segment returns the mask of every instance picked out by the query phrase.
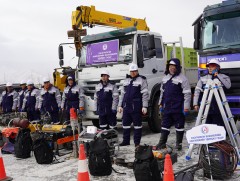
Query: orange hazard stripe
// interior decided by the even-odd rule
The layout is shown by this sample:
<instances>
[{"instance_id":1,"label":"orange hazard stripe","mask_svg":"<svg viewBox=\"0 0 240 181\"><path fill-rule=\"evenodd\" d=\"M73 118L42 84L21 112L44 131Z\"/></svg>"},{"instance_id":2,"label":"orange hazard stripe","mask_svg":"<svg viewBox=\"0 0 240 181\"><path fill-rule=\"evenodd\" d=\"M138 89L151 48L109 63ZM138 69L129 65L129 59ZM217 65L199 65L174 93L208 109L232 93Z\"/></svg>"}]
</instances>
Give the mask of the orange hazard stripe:
<instances>
[{"instance_id":1,"label":"orange hazard stripe","mask_svg":"<svg viewBox=\"0 0 240 181\"><path fill-rule=\"evenodd\" d=\"M73 141L74 140L74 136L66 136L68 137L61 138L57 140L57 144L61 144ZM75 140L79 139L78 138L78 134L75 135Z\"/></svg>"}]
</instances>

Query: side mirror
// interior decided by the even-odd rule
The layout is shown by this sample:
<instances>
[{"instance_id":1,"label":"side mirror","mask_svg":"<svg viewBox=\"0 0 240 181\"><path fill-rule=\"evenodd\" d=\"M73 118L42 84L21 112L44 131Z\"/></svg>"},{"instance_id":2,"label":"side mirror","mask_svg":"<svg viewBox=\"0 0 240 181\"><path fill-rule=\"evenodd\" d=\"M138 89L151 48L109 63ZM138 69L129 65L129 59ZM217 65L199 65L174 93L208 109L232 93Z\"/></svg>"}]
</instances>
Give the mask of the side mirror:
<instances>
[{"instance_id":1,"label":"side mirror","mask_svg":"<svg viewBox=\"0 0 240 181\"><path fill-rule=\"evenodd\" d=\"M62 67L64 64L64 60L60 59L59 62L60 67Z\"/></svg>"},{"instance_id":2,"label":"side mirror","mask_svg":"<svg viewBox=\"0 0 240 181\"><path fill-rule=\"evenodd\" d=\"M81 57L81 51L76 49L76 55L77 57Z\"/></svg>"},{"instance_id":3,"label":"side mirror","mask_svg":"<svg viewBox=\"0 0 240 181\"><path fill-rule=\"evenodd\" d=\"M199 50L200 46L200 38L201 26L201 22L200 21L194 25L194 42L193 47L195 50Z\"/></svg>"},{"instance_id":4,"label":"side mirror","mask_svg":"<svg viewBox=\"0 0 240 181\"><path fill-rule=\"evenodd\" d=\"M139 51L137 53L137 63L139 68L143 68L144 66L144 64L143 59L144 61L143 56L143 52Z\"/></svg>"},{"instance_id":5,"label":"side mirror","mask_svg":"<svg viewBox=\"0 0 240 181\"><path fill-rule=\"evenodd\" d=\"M63 47L61 45L58 47L58 51L59 59L62 60L64 59Z\"/></svg>"},{"instance_id":6,"label":"side mirror","mask_svg":"<svg viewBox=\"0 0 240 181\"><path fill-rule=\"evenodd\" d=\"M199 42L196 40L194 40L193 46L194 50L199 50Z\"/></svg>"},{"instance_id":7,"label":"side mirror","mask_svg":"<svg viewBox=\"0 0 240 181\"><path fill-rule=\"evenodd\" d=\"M138 46L137 51L137 63L139 68L143 68L144 66L144 61L143 63L144 59L143 54L143 49L142 45L141 38L139 35L137 38L137 44L138 44L137 48Z\"/></svg>"},{"instance_id":8,"label":"side mirror","mask_svg":"<svg viewBox=\"0 0 240 181\"><path fill-rule=\"evenodd\" d=\"M154 56L156 56L155 42L154 35L148 35L148 57L151 58Z\"/></svg>"},{"instance_id":9,"label":"side mirror","mask_svg":"<svg viewBox=\"0 0 240 181\"><path fill-rule=\"evenodd\" d=\"M154 36L155 35L148 35L148 48L151 50L155 49Z\"/></svg>"}]
</instances>

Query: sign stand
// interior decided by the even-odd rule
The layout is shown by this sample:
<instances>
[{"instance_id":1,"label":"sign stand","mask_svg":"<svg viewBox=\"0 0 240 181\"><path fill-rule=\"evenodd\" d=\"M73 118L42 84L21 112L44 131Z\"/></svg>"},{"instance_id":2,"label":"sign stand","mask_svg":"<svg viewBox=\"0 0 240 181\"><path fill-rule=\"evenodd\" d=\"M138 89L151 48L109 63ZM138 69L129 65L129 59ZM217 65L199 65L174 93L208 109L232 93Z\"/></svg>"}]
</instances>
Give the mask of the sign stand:
<instances>
[{"instance_id":1,"label":"sign stand","mask_svg":"<svg viewBox=\"0 0 240 181\"><path fill-rule=\"evenodd\" d=\"M206 144L206 146L208 154L208 160L210 168L210 172L211 180L213 180L212 172L210 158L209 153L208 144Z\"/></svg>"}]
</instances>

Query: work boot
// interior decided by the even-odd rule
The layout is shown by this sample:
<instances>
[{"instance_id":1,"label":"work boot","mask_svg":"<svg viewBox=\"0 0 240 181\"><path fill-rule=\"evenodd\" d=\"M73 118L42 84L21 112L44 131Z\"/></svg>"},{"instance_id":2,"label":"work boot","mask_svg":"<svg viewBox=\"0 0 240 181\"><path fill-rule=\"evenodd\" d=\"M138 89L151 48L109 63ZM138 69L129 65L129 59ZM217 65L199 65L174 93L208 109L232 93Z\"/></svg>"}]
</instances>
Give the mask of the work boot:
<instances>
[{"instance_id":1,"label":"work boot","mask_svg":"<svg viewBox=\"0 0 240 181\"><path fill-rule=\"evenodd\" d=\"M130 145L130 129L123 129L123 139L122 143L119 144L119 146L125 146Z\"/></svg>"},{"instance_id":2,"label":"work boot","mask_svg":"<svg viewBox=\"0 0 240 181\"><path fill-rule=\"evenodd\" d=\"M162 130L161 135L158 145L157 143L157 149L162 149L166 148L166 143L168 138L169 132L170 131L163 131Z\"/></svg>"},{"instance_id":3,"label":"work boot","mask_svg":"<svg viewBox=\"0 0 240 181\"><path fill-rule=\"evenodd\" d=\"M141 141L142 132L142 128L138 129L134 129L134 143L135 145L139 145Z\"/></svg>"},{"instance_id":4,"label":"work boot","mask_svg":"<svg viewBox=\"0 0 240 181\"><path fill-rule=\"evenodd\" d=\"M179 151L183 150L182 149L182 143L184 132L185 131L176 131L176 145L175 149Z\"/></svg>"},{"instance_id":5,"label":"work boot","mask_svg":"<svg viewBox=\"0 0 240 181\"><path fill-rule=\"evenodd\" d=\"M137 152L140 146L139 144L135 144L135 152Z\"/></svg>"},{"instance_id":6,"label":"work boot","mask_svg":"<svg viewBox=\"0 0 240 181\"><path fill-rule=\"evenodd\" d=\"M135 148L138 148L140 145L139 144L135 144Z\"/></svg>"}]
</instances>

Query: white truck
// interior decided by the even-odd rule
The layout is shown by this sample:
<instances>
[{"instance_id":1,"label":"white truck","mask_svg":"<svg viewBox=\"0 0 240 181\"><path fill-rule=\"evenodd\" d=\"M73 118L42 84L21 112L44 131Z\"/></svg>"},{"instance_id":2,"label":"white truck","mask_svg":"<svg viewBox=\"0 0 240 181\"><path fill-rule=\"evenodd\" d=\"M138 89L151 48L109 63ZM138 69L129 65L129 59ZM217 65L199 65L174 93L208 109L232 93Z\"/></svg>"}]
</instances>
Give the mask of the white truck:
<instances>
[{"instance_id":1,"label":"white truck","mask_svg":"<svg viewBox=\"0 0 240 181\"><path fill-rule=\"evenodd\" d=\"M167 52L167 46L163 42L162 37L159 33L155 33L147 30L138 30L137 27L130 27L128 28L120 29L104 33L84 36L83 38L75 37L75 45L79 59L77 68L75 72L76 79L79 84L83 86L85 90L86 100L85 104L86 118L92 120L95 125L98 118L98 116L94 114L94 101L93 97L95 92L95 87L98 83L100 79L100 75L103 70L107 69L110 74L110 80L114 81L120 90L124 80L129 72L129 64L134 63L138 65L139 69L139 74L144 76L147 78L149 94L150 95L148 111L148 115L145 117L149 124L150 129L155 132L160 132L161 128L161 119L159 116L159 108L158 103L160 92L160 84L166 68ZM196 85L198 77L197 76L197 67L194 68L182 68L189 79L192 87ZM59 49L60 66L63 66L63 48L64 44L60 44ZM180 41L181 59L184 60L184 51L180 38ZM175 42L172 42L173 46L172 53L174 58L176 55ZM72 34L76 35L80 31L76 30L73 30ZM118 113L116 118L121 119L121 115ZM184 63L181 65L184 67ZM132 19L130 18L125 18L126 19Z\"/></svg>"}]
</instances>

